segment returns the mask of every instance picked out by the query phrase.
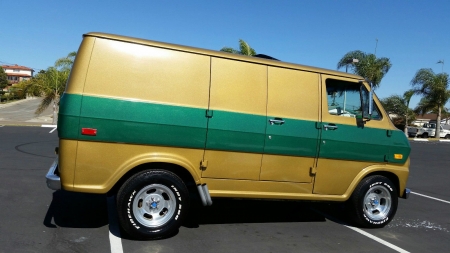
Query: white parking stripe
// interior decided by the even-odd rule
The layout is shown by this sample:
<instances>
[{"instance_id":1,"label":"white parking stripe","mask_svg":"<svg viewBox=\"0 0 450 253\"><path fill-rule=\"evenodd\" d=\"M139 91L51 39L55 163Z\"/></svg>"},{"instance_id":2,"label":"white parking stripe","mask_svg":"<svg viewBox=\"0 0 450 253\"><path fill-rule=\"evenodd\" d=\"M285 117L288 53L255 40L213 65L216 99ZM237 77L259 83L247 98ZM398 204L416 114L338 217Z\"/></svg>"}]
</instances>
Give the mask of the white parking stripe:
<instances>
[{"instance_id":1,"label":"white parking stripe","mask_svg":"<svg viewBox=\"0 0 450 253\"><path fill-rule=\"evenodd\" d=\"M450 201L448 201L440 199L425 195L414 192L410 192L413 194L428 198L439 201L449 204L450 204Z\"/></svg>"},{"instance_id":2,"label":"white parking stripe","mask_svg":"<svg viewBox=\"0 0 450 253\"><path fill-rule=\"evenodd\" d=\"M117 222L118 219L117 214L115 202L115 196L111 196L107 198L108 210L109 232L110 245L111 249L111 253L123 253L123 249L120 236L120 230L119 226Z\"/></svg>"},{"instance_id":3,"label":"white parking stripe","mask_svg":"<svg viewBox=\"0 0 450 253\"><path fill-rule=\"evenodd\" d=\"M344 226L353 230L363 235L380 243L398 252L405 253L409 253L409 251L407 251L388 242L382 239L372 235L358 228L353 227L345 225Z\"/></svg>"},{"instance_id":4,"label":"white parking stripe","mask_svg":"<svg viewBox=\"0 0 450 253\"><path fill-rule=\"evenodd\" d=\"M41 127L53 128L55 128L48 133L51 133L53 132L57 129L57 125L41 125Z\"/></svg>"},{"instance_id":5,"label":"white parking stripe","mask_svg":"<svg viewBox=\"0 0 450 253\"><path fill-rule=\"evenodd\" d=\"M409 251L407 251L388 242L382 239L368 233L358 228L353 227L346 225L342 225L353 230L363 235L380 243L398 252L405 253L409 253ZM333 218L332 218L324 213L313 208L311 208L312 210L330 220L336 221L342 224L344 224L343 222L337 219Z\"/></svg>"}]
</instances>

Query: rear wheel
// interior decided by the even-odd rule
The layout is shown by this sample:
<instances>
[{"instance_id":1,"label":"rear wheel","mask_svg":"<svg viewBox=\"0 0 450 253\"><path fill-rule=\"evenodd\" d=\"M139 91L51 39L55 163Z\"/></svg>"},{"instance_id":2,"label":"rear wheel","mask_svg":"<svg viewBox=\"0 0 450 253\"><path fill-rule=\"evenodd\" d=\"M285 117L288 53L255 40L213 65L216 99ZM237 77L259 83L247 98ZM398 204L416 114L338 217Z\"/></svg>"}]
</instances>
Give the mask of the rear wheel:
<instances>
[{"instance_id":1,"label":"rear wheel","mask_svg":"<svg viewBox=\"0 0 450 253\"><path fill-rule=\"evenodd\" d=\"M396 213L398 202L398 194L395 185L386 177L378 175L374 175L366 178L361 181L354 191L349 201L349 203L354 213L353 218L356 223L362 227L375 228L383 227L391 221Z\"/></svg>"},{"instance_id":2,"label":"rear wheel","mask_svg":"<svg viewBox=\"0 0 450 253\"><path fill-rule=\"evenodd\" d=\"M450 134L447 134L445 137L445 139L450 139Z\"/></svg>"},{"instance_id":3,"label":"rear wheel","mask_svg":"<svg viewBox=\"0 0 450 253\"><path fill-rule=\"evenodd\" d=\"M189 206L189 196L187 188L181 179L176 175L168 171L162 170L146 170L135 175L126 181L119 190L117 197L117 206L119 217L119 221L123 229L129 234L134 237L141 238L158 238L167 236L175 232L179 228L184 217L187 213Z\"/></svg>"},{"instance_id":4,"label":"rear wheel","mask_svg":"<svg viewBox=\"0 0 450 253\"><path fill-rule=\"evenodd\" d=\"M428 133L423 133L422 136L422 138L428 138Z\"/></svg>"}]
</instances>

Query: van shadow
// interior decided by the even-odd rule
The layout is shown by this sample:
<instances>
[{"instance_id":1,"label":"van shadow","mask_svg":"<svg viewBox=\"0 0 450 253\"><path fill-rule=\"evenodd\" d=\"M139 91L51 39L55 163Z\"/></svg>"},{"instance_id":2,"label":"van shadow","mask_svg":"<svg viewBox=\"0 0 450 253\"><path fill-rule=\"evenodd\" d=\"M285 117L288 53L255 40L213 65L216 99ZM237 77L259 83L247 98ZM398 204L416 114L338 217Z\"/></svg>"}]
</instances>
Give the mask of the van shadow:
<instances>
[{"instance_id":1,"label":"van shadow","mask_svg":"<svg viewBox=\"0 0 450 253\"><path fill-rule=\"evenodd\" d=\"M347 225L345 210L338 204L314 202L296 201L255 200L243 199L213 199L213 205L208 207L201 206L198 201L194 201L188 214L182 225L187 228L197 228L202 225L215 224L262 223L281 223L304 222L323 222L330 221ZM131 238L119 227L115 228L116 224L111 227L110 221L114 220L118 221L115 208L108 213L108 201L106 195L70 192L58 190L53 193L53 198L45 216L43 223L46 227L53 228L59 227L76 228L98 228L109 224L113 234L123 239L136 240L136 238ZM173 234L161 239L169 238L177 235L179 231L177 231ZM108 219L108 214L114 216Z\"/></svg>"},{"instance_id":2,"label":"van shadow","mask_svg":"<svg viewBox=\"0 0 450 253\"><path fill-rule=\"evenodd\" d=\"M213 205L208 207L203 207L195 204L191 209L183 224L184 227L191 228L196 228L201 225L210 224L256 223L272 223L295 222L324 222L328 219L334 222L346 224L345 219L345 213L339 205L334 204L310 202L292 201L278 201L256 200L226 199L213 199Z\"/></svg>"},{"instance_id":3,"label":"van shadow","mask_svg":"<svg viewBox=\"0 0 450 253\"><path fill-rule=\"evenodd\" d=\"M82 228L98 228L108 224L108 214L106 196L99 194L91 194L70 192L59 190L53 193L53 198L45 216L43 223L46 227L53 228L59 227Z\"/></svg>"}]
</instances>

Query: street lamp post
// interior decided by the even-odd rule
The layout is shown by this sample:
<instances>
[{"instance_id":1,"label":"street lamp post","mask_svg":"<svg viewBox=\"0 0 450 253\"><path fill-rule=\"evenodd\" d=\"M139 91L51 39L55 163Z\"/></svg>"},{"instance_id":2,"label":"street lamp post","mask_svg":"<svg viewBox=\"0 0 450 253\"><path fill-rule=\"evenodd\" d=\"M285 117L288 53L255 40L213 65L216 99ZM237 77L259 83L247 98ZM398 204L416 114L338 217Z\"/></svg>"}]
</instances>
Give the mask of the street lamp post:
<instances>
[{"instance_id":1,"label":"street lamp post","mask_svg":"<svg viewBox=\"0 0 450 253\"><path fill-rule=\"evenodd\" d=\"M444 60L440 60L436 63L438 64L442 64L442 72L443 74Z\"/></svg>"},{"instance_id":2,"label":"street lamp post","mask_svg":"<svg viewBox=\"0 0 450 253\"><path fill-rule=\"evenodd\" d=\"M354 59L350 59L346 61L346 73L348 73L348 65L351 64L357 63L360 61L357 59L352 58Z\"/></svg>"}]
</instances>

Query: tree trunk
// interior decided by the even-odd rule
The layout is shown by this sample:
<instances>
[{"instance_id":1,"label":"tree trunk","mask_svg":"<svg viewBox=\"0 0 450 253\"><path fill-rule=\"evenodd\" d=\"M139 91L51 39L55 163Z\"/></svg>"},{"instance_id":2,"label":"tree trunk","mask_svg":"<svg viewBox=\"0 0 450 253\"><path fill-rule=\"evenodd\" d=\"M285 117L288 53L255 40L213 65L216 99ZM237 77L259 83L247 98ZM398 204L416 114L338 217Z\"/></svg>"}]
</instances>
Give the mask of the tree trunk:
<instances>
[{"instance_id":1,"label":"tree trunk","mask_svg":"<svg viewBox=\"0 0 450 253\"><path fill-rule=\"evenodd\" d=\"M438 112L436 126L436 131L435 138L439 139L440 138L440 134L441 118L441 106L438 106Z\"/></svg>"},{"instance_id":2,"label":"tree trunk","mask_svg":"<svg viewBox=\"0 0 450 253\"><path fill-rule=\"evenodd\" d=\"M51 124L56 125L58 120L59 105L58 107L59 101L59 95L57 94L56 93L55 98L53 102L53 118L52 122L54 122Z\"/></svg>"},{"instance_id":3,"label":"tree trunk","mask_svg":"<svg viewBox=\"0 0 450 253\"><path fill-rule=\"evenodd\" d=\"M55 125L57 123L56 118L56 104L54 100L53 105L53 111L52 124Z\"/></svg>"},{"instance_id":4,"label":"tree trunk","mask_svg":"<svg viewBox=\"0 0 450 253\"><path fill-rule=\"evenodd\" d=\"M408 116L406 113L405 118L405 123L404 132L407 137L409 137L408 132L408 127L407 129L408 125L408 118L407 120Z\"/></svg>"}]
</instances>

